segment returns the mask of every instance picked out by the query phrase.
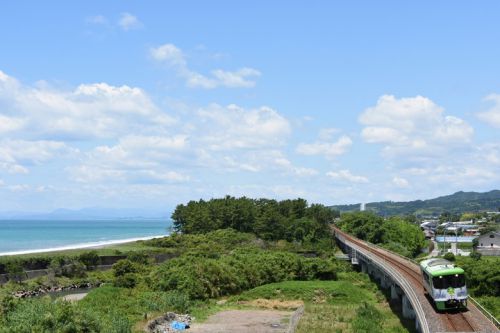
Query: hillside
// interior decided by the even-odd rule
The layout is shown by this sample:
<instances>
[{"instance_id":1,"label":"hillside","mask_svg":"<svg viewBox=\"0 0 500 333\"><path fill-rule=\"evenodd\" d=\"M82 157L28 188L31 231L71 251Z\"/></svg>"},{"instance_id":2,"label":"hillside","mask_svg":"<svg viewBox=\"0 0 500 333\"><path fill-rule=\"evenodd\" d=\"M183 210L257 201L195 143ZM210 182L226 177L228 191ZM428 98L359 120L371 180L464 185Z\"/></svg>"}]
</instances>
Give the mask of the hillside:
<instances>
[{"instance_id":1,"label":"hillside","mask_svg":"<svg viewBox=\"0 0 500 333\"><path fill-rule=\"evenodd\" d=\"M413 214L422 215L438 215L444 212L456 213L490 211L496 211L500 209L500 190L494 190L485 193L471 192L465 192L461 191L454 194L426 200L418 200L406 202L394 202L390 201L366 203L366 210L373 211L384 216ZM349 205L337 205L331 207L342 212L359 210L361 204L353 204Z\"/></svg>"}]
</instances>

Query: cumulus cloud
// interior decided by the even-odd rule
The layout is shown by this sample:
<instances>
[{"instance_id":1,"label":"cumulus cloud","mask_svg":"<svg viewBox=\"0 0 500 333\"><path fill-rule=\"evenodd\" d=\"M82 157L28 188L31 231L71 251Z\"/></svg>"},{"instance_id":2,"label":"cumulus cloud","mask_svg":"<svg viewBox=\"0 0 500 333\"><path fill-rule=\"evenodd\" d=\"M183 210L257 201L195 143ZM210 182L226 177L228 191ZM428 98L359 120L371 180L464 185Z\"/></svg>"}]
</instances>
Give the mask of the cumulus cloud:
<instances>
[{"instance_id":1,"label":"cumulus cloud","mask_svg":"<svg viewBox=\"0 0 500 333\"><path fill-rule=\"evenodd\" d=\"M327 176L335 180L352 183L368 183L369 181L367 177L352 174L349 169L342 169L344 170L335 171L331 171L326 173Z\"/></svg>"},{"instance_id":2,"label":"cumulus cloud","mask_svg":"<svg viewBox=\"0 0 500 333\"><path fill-rule=\"evenodd\" d=\"M125 86L114 86L104 83L83 84L72 90L59 90L44 86L26 86L21 84L16 80L0 72L0 101L4 107L0 111L0 133L9 131L14 137L16 131L29 134L32 138L61 140L73 139L110 138L136 131L158 132L163 130L175 122L173 118L160 110L145 92L140 88Z\"/></svg>"},{"instance_id":3,"label":"cumulus cloud","mask_svg":"<svg viewBox=\"0 0 500 333\"><path fill-rule=\"evenodd\" d=\"M409 187L409 182L404 178L398 176L394 176L396 177L393 177L392 182L394 185L400 188L405 188Z\"/></svg>"},{"instance_id":4,"label":"cumulus cloud","mask_svg":"<svg viewBox=\"0 0 500 333\"><path fill-rule=\"evenodd\" d=\"M189 180L189 176L181 172L173 170L170 162L175 159L178 152L186 149L188 144L185 136L162 137L156 136L131 135L121 138L115 146L97 146L82 158L82 164L70 167L68 170L76 181L86 183L113 183L118 182L141 183L183 182Z\"/></svg>"},{"instance_id":5,"label":"cumulus cloud","mask_svg":"<svg viewBox=\"0 0 500 333\"><path fill-rule=\"evenodd\" d=\"M118 21L118 25L122 30L127 31L134 29L141 28L142 24L137 18L137 17L129 13L125 12L120 15L120 17Z\"/></svg>"},{"instance_id":6,"label":"cumulus cloud","mask_svg":"<svg viewBox=\"0 0 500 333\"><path fill-rule=\"evenodd\" d=\"M211 70L211 76L207 76L197 72L189 68L187 62L186 58L182 50L172 44L167 43L150 49L150 54L153 59L157 61L165 64L175 70L178 76L184 79L188 87L196 88L213 89L218 87L239 88L247 88L254 87L256 82L250 78L260 77L261 73L258 70L246 67L233 71L227 71L220 69Z\"/></svg>"},{"instance_id":7,"label":"cumulus cloud","mask_svg":"<svg viewBox=\"0 0 500 333\"><path fill-rule=\"evenodd\" d=\"M462 119L452 116L444 116L444 110L429 99L421 96L398 99L391 95L384 95L378 100L376 105L365 110L359 117L359 122L365 126L361 133L362 137L366 142L383 144L385 155L412 154L419 154L423 155L435 153L440 148L459 147L471 141L474 132L473 128Z\"/></svg>"},{"instance_id":8,"label":"cumulus cloud","mask_svg":"<svg viewBox=\"0 0 500 333\"><path fill-rule=\"evenodd\" d=\"M313 143L300 143L296 149L297 153L304 155L323 155L328 158L332 159L347 152L352 145L352 141L350 137L343 135L336 142L331 142L317 141Z\"/></svg>"},{"instance_id":9,"label":"cumulus cloud","mask_svg":"<svg viewBox=\"0 0 500 333\"><path fill-rule=\"evenodd\" d=\"M52 141L35 141L17 140L5 139L0 141L0 168L12 174L25 174L29 172L28 167L34 165L39 164L59 156L68 154L77 151L72 149L62 142Z\"/></svg>"},{"instance_id":10,"label":"cumulus cloud","mask_svg":"<svg viewBox=\"0 0 500 333\"><path fill-rule=\"evenodd\" d=\"M495 127L496 128L500 128L500 94L491 94L485 98L486 101L490 101L494 103L494 105L487 111L478 113L477 116L478 118L491 126Z\"/></svg>"},{"instance_id":11,"label":"cumulus cloud","mask_svg":"<svg viewBox=\"0 0 500 333\"><path fill-rule=\"evenodd\" d=\"M291 127L289 121L275 110L266 106L255 109L246 109L233 104L224 107L217 104L212 104L207 108L199 109L197 113L197 121L196 128L203 128L204 132L198 134L200 139L209 149L216 150L241 149L250 149L264 147L271 147L282 146L288 136L291 132Z\"/></svg>"}]
</instances>

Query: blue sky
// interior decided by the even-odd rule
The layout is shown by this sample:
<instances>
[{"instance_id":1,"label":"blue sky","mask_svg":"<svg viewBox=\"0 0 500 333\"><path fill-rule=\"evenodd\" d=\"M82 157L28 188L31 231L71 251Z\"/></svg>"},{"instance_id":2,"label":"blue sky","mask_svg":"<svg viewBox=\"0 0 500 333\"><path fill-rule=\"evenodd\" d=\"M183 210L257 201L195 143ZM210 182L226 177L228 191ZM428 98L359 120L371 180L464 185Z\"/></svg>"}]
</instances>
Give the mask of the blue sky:
<instances>
[{"instance_id":1,"label":"blue sky","mask_svg":"<svg viewBox=\"0 0 500 333\"><path fill-rule=\"evenodd\" d=\"M300 197L325 204L422 199L464 190L486 191L500 187L500 27L498 2L419 1L414 3L389 1L241 2L228 1L136 2L126 1L36 2L18 1L3 4L0 16L0 211L49 211L56 208L109 207L169 209L186 200L230 195L255 197L288 198Z\"/></svg>"}]
</instances>

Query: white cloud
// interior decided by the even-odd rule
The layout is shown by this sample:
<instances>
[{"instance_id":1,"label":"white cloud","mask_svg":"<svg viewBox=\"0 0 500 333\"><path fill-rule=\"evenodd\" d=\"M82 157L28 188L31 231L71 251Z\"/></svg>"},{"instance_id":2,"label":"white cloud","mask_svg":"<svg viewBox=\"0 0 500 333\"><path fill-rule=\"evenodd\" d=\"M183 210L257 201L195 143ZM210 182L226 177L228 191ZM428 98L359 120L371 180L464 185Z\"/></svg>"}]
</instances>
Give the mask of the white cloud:
<instances>
[{"instance_id":1,"label":"white cloud","mask_svg":"<svg viewBox=\"0 0 500 333\"><path fill-rule=\"evenodd\" d=\"M335 180L341 181L345 181L351 183L368 183L369 181L367 177L352 174L349 170L345 169L337 171L331 171L326 173L327 176Z\"/></svg>"},{"instance_id":2,"label":"white cloud","mask_svg":"<svg viewBox=\"0 0 500 333\"><path fill-rule=\"evenodd\" d=\"M126 31L139 28L143 25L142 24L137 18L137 17L129 13L125 12L120 15L120 19L118 21L118 25L125 31Z\"/></svg>"},{"instance_id":3,"label":"white cloud","mask_svg":"<svg viewBox=\"0 0 500 333\"><path fill-rule=\"evenodd\" d=\"M333 142L327 142L317 141L313 143L300 143L296 149L297 153L304 155L323 155L331 159L343 154L347 152L352 145L352 141L350 137L343 135L337 141Z\"/></svg>"},{"instance_id":4,"label":"white cloud","mask_svg":"<svg viewBox=\"0 0 500 333\"><path fill-rule=\"evenodd\" d=\"M76 152L75 150L70 148L65 144L61 142L51 141L36 141L14 140L6 139L0 141L0 169L5 169L8 173L17 174L25 174L29 172L27 167L43 163L56 157Z\"/></svg>"},{"instance_id":5,"label":"white cloud","mask_svg":"<svg viewBox=\"0 0 500 333\"><path fill-rule=\"evenodd\" d=\"M487 101L491 101L495 104L488 111L479 113L477 115L478 118L491 126L498 128L500 128L500 94L491 94L484 99Z\"/></svg>"},{"instance_id":6,"label":"white cloud","mask_svg":"<svg viewBox=\"0 0 500 333\"><path fill-rule=\"evenodd\" d=\"M151 48L150 51L152 58L158 61L164 62L172 66L183 67L187 66L185 58L182 51L173 44L165 44L155 48Z\"/></svg>"},{"instance_id":7,"label":"white cloud","mask_svg":"<svg viewBox=\"0 0 500 333\"><path fill-rule=\"evenodd\" d=\"M260 72L252 68L243 68L233 72L220 70L221 69L215 70L212 73L219 83L221 85L227 87L255 87L255 81L248 80L247 78L252 77L257 77L262 74Z\"/></svg>"},{"instance_id":8,"label":"white cloud","mask_svg":"<svg viewBox=\"0 0 500 333\"><path fill-rule=\"evenodd\" d=\"M0 134L2 134L18 130L22 128L26 120L17 118L12 117L4 116L0 114Z\"/></svg>"},{"instance_id":9,"label":"white cloud","mask_svg":"<svg viewBox=\"0 0 500 333\"><path fill-rule=\"evenodd\" d=\"M325 141L329 141L333 139L334 135L341 131L339 130L341 129L333 128L323 128L322 130L321 128L318 136L320 140Z\"/></svg>"},{"instance_id":10,"label":"white cloud","mask_svg":"<svg viewBox=\"0 0 500 333\"><path fill-rule=\"evenodd\" d=\"M423 156L434 155L441 150L456 147L460 147L470 142L474 132L473 128L460 118L443 115L443 109L427 98L421 96L398 99L391 95L385 95L379 98L376 106L366 109L358 119L364 126L361 134L364 140L369 143L379 143L384 145L384 153L388 156L411 154Z\"/></svg>"},{"instance_id":11,"label":"white cloud","mask_svg":"<svg viewBox=\"0 0 500 333\"><path fill-rule=\"evenodd\" d=\"M409 187L409 182L404 178L398 176L394 176L396 177L393 177L392 182L394 185L400 188L405 188Z\"/></svg>"},{"instance_id":12,"label":"white cloud","mask_svg":"<svg viewBox=\"0 0 500 333\"><path fill-rule=\"evenodd\" d=\"M171 137L131 135L122 137L115 146L99 146L84 155L81 165L70 167L68 171L76 181L87 183L99 182L104 183L124 182L129 183L147 183L180 182L189 180L189 176L181 172L172 170L172 162L178 161L178 154L188 148L187 137L179 135Z\"/></svg>"},{"instance_id":13,"label":"white cloud","mask_svg":"<svg viewBox=\"0 0 500 333\"><path fill-rule=\"evenodd\" d=\"M280 115L277 111L265 106L255 109L248 110L233 104L224 107L213 103L209 108L200 109L197 113L198 122L196 126L197 134L202 143L204 143L208 149L215 150L242 149L252 149L262 147L271 147L282 146L291 131L291 127L287 119Z\"/></svg>"},{"instance_id":14,"label":"white cloud","mask_svg":"<svg viewBox=\"0 0 500 333\"><path fill-rule=\"evenodd\" d=\"M0 133L9 131L14 137L17 131L21 133L28 133L32 138L45 139L73 139L110 138L136 131L147 132L162 132L175 122L173 118L160 110L144 91L138 88L126 86L114 86L104 83L82 84L72 91L52 89L46 86L31 87L22 85L16 80L0 72L0 102L4 106L0 111Z\"/></svg>"},{"instance_id":15,"label":"white cloud","mask_svg":"<svg viewBox=\"0 0 500 333\"><path fill-rule=\"evenodd\" d=\"M258 77L262 74L258 70L246 67L233 71L227 71L220 69L211 70L212 77L208 77L189 68L184 54L181 49L172 44L168 43L155 48L150 48L150 54L153 59L159 62L166 64L175 70L178 76L184 79L188 87L208 89L213 89L218 87L239 88L247 88L254 87L256 82L249 78Z\"/></svg>"}]
</instances>

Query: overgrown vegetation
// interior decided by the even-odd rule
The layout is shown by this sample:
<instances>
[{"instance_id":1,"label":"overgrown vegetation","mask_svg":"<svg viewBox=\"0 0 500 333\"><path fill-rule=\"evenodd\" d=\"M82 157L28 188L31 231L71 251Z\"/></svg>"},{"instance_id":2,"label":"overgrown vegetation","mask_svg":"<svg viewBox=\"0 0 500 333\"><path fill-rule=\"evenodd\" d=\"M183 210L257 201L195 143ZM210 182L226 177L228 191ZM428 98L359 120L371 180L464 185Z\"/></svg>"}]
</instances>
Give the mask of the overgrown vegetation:
<instances>
[{"instance_id":1,"label":"overgrown vegetation","mask_svg":"<svg viewBox=\"0 0 500 333\"><path fill-rule=\"evenodd\" d=\"M113 269L107 272L90 271L85 278L74 274L72 279L62 275L54 278L56 283L73 283L99 275L108 285L91 291L83 300L76 303L52 301L48 298L35 298L27 300L11 298L10 293L17 288L33 287L50 282L44 277L18 284L12 282L0 288L1 310L0 326L4 331L28 332L33 327L42 332L130 332L138 322L167 311L185 312L204 304L208 299L226 295L232 295L266 283L291 280L335 279L338 271L345 270L345 266L329 256L334 252L323 251L320 257L308 258L296 253L300 245L283 240L273 241L264 241L249 233L241 233L231 229L218 230L204 234L175 234L170 237L148 241L144 246L168 249L180 253L179 257L166 262L158 266L152 264L148 258L140 255L131 256L114 264ZM61 270L68 265L74 269L73 262L57 259L51 264ZM97 259L93 253L79 256L90 265L94 265Z\"/></svg>"},{"instance_id":2,"label":"overgrown vegetation","mask_svg":"<svg viewBox=\"0 0 500 333\"><path fill-rule=\"evenodd\" d=\"M344 213L337 224L339 228L361 239L375 244L379 244L388 249L408 257L413 257L417 256L425 245L425 238L422 232L418 226L409 223L398 217L394 217L386 219L371 212L355 212L351 213Z\"/></svg>"}]
</instances>

